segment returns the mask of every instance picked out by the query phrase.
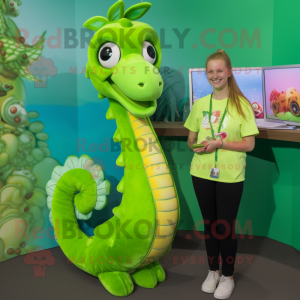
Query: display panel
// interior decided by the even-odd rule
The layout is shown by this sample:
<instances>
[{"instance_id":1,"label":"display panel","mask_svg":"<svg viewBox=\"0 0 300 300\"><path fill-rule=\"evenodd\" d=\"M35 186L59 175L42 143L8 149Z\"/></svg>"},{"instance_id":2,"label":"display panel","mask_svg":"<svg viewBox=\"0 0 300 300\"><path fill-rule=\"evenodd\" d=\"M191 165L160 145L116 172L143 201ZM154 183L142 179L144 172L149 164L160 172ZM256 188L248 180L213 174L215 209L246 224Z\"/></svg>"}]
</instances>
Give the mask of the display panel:
<instances>
[{"instance_id":1,"label":"display panel","mask_svg":"<svg viewBox=\"0 0 300 300\"><path fill-rule=\"evenodd\" d=\"M264 95L266 110L266 119L281 120L288 124L299 125L300 121L300 101L299 97L300 85L300 65L292 65L288 66L263 67L264 91Z\"/></svg>"}]
</instances>

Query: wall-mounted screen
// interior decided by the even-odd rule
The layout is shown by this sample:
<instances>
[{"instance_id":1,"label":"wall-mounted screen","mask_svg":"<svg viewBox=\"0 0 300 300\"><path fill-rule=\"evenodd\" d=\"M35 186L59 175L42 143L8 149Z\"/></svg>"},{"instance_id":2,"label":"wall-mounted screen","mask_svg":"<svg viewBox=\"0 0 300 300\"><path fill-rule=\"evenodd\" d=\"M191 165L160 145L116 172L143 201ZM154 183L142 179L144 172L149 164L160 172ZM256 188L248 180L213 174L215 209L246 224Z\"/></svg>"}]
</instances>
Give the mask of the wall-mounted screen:
<instances>
[{"instance_id":1,"label":"wall-mounted screen","mask_svg":"<svg viewBox=\"0 0 300 300\"><path fill-rule=\"evenodd\" d=\"M285 123L299 126L300 120L300 101L299 97L300 87L300 65L292 65L288 66L281 66L265 67L263 68L264 88L264 95L266 110L266 119L281 120Z\"/></svg>"}]
</instances>

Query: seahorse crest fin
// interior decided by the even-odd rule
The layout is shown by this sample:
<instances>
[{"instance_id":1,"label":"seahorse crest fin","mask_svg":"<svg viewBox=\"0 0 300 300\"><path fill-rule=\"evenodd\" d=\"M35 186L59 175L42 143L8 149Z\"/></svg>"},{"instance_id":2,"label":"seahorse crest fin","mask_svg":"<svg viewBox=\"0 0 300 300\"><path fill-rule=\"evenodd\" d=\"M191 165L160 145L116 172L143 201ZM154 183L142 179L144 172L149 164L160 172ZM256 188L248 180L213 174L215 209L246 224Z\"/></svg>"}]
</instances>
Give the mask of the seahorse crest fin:
<instances>
[{"instance_id":1,"label":"seahorse crest fin","mask_svg":"<svg viewBox=\"0 0 300 300\"><path fill-rule=\"evenodd\" d=\"M121 193L124 193L125 189L124 182L124 176L123 176L117 187L117 191Z\"/></svg>"}]
</instances>

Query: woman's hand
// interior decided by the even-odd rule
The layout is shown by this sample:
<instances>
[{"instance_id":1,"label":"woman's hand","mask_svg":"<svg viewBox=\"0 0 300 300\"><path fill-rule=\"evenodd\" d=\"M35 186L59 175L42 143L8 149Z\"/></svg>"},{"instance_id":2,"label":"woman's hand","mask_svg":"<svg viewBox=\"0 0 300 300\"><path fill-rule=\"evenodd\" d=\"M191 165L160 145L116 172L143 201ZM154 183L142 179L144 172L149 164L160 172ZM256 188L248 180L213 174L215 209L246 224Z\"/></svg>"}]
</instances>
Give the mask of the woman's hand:
<instances>
[{"instance_id":1,"label":"woman's hand","mask_svg":"<svg viewBox=\"0 0 300 300\"><path fill-rule=\"evenodd\" d=\"M214 151L215 151L216 148L219 148L222 142L219 140L215 140L211 141L208 141L210 142L205 141L205 146L200 148L194 149L192 150L196 153L210 153Z\"/></svg>"},{"instance_id":2,"label":"woman's hand","mask_svg":"<svg viewBox=\"0 0 300 300\"><path fill-rule=\"evenodd\" d=\"M192 150L196 153L199 153L204 152L205 148L206 147L202 147L200 148L196 148Z\"/></svg>"},{"instance_id":3,"label":"woman's hand","mask_svg":"<svg viewBox=\"0 0 300 300\"><path fill-rule=\"evenodd\" d=\"M200 151L202 152L204 151L206 153L211 153L215 151L217 147L218 149L222 143L220 140L214 140L212 141L207 142L206 146L205 146L203 151Z\"/></svg>"}]
</instances>

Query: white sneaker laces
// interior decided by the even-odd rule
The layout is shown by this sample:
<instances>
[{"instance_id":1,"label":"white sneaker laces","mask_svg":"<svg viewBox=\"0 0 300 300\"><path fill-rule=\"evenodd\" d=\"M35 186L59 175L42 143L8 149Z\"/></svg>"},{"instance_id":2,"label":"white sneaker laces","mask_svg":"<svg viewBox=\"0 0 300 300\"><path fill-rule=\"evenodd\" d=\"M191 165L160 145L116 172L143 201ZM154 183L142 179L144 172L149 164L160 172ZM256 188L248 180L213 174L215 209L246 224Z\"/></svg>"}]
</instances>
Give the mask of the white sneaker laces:
<instances>
[{"instance_id":1,"label":"white sneaker laces","mask_svg":"<svg viewBox=\"0 0 300 300\"><path fill-rule=\"evenodd\" d=\"M207 279L208 280L213 276L215 279L214 275L214 271L209 271L209 273Z\"/></svg>"},{"instance_id":2,"label":"white sneaker laces","mask_svg":"<svg viewBox=\"0 0 300 300\"><path fill-rule=\"evenodd\" d=\"M231 279L228 277L222 276L219 282L218 288L219 287L226 287L227 284L231 284L232 279Z\"/></svg>"}]
</instances>

